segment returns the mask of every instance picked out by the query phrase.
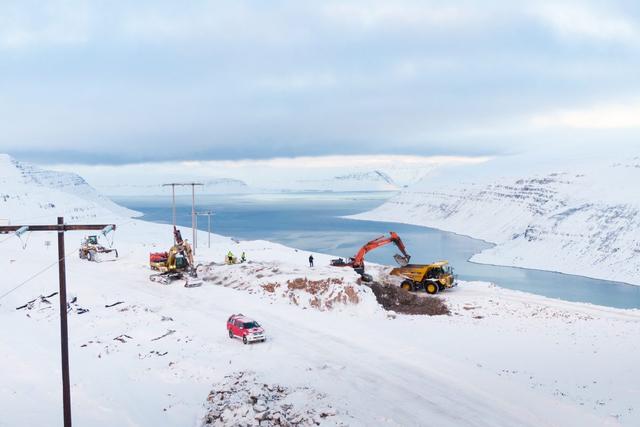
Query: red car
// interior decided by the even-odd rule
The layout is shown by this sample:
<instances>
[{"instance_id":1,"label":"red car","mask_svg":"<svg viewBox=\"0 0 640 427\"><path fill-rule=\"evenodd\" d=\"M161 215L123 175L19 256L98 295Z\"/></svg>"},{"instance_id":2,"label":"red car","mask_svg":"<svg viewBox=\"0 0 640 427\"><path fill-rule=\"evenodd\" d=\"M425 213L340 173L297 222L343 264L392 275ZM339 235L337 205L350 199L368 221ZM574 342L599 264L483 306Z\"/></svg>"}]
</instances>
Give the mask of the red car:
<instances>
[{"instance_id":1,"label":"red car","mask_svg":"<svg viewBox=\"0 0 640 427\"><path fill-rule=\"evenodd\" d=\"M244 344L248 344L250 342L255 342L259 341L264 342L266 338L263 328L255 321L241 314L235 314L230 316L227 322L227 327L229 338L234 338L236 337L241 338Z\"/></svg>"}]
</instances>

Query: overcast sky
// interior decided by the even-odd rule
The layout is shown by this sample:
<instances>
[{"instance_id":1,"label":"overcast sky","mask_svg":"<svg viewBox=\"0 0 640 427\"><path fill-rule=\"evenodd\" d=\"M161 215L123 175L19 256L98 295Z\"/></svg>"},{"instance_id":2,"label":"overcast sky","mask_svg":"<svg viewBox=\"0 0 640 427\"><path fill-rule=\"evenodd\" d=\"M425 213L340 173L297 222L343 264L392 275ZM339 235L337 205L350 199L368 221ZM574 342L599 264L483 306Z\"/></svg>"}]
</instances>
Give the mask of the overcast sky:
<instances>
[{"instance_id":1,"label":"overcast sky","mask_svg":"<svg viewBox=\"0 0 640 427\"><path fill-rule=\"evenodd\" d=\"M635 145L640 134L640 1L523 1L513 0L453 1L370 0L356 1L184 1L138 0L130 2L1 0L0 5L0 151L38 163L113 164L173 160L215 160L353 154L496 156L543 148L594 147L615 143Z\"/></svg>"}]
</instances>

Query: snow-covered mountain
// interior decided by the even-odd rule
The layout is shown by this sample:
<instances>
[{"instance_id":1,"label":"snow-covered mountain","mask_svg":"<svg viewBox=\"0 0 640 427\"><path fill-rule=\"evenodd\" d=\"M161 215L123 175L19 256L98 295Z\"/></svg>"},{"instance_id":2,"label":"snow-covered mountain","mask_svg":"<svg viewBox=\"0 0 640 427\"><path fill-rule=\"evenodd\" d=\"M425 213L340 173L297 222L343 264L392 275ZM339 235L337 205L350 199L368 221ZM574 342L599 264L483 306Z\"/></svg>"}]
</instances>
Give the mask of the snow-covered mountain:
<instances>
[{"instance_id":1,"label":"snow-covered mountain","mask_svg":"<svg viewBox=\"0 0 640 427\"><path fill-rule=\"evenodd\" d=\"M299 192L313 191L334 192L369 191L394 191L414 184L426 176L453 173L465 166L486 162L489 158L479 157L436 156L432 157L399 155L379 156L345 156L304 157L226 161L216 160L110 165L93 165L61 164L44 166L56 170L79 173L95 188L103 194L114 196L167 195L167 189L161 187L161 183L198 181L208 183L208 187L201 191L211 194Z\"/></svg>"},{"instance_id":2,"label":"snow-covered mountain","mask_svg":"<svg viewBox=\"0 0 640 427\"><path fill-rule=\"evenodd\" d=\"M355 216L357 218L401 222L432 227L467 235L495 243L494 247L474 256L473 261L550 270L636 284L640 285L640 192L635 183L640 182L640 158L633 158L625 161L594 163L560 168L556 171L529 176L490 179L483 183L462 183L436 184L426 179L403 192L373 211Z\"/></svg>"},{"instance_id":3,"label":"snow-covered mountain","mask_svg":"<svg viewBox=\"0 0 640 427\"><path fill-rule=\"evenodd\" d=\"M100 195L81 177L73 173L48 171L29 164L20 162L5 154L0 154L0 221L7 223L29 222L33 223L54 221L57 216L63 216L69 222L90 218L96 218L114 216L128 217L135 216L137 213L116 204L107 198Z\"/></svg>"},{"instance_id":4,"label":"snow-covered mountain","mask_svg":"<svg viewBox=\"0 0 640 427\"><path fill-rule=\"evenodd\" d=\"M338 192L359 191L393 191L400 188L387 173L379 170L373 170L371 171L357 171L350 173L338 175L326 179L300 180L296 180L292 188L307 191L334 191Z\"/></svg>"}]
</instances>

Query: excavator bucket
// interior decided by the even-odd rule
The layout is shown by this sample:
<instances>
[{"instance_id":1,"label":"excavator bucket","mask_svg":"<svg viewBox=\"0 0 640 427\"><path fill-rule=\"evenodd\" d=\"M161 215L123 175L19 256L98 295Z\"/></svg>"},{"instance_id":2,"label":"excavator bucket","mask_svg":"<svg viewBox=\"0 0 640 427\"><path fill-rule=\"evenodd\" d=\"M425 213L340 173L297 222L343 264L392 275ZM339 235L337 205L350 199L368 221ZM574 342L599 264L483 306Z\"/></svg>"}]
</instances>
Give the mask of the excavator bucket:
<instances>
[{"instance_id":1,"label":"excavator bucket","mask_svg":"<svg viewBox=\"0 0 640 427\"><path fill-rule=\"evenodd\" d=\"M410 258L410 256L406 256L406 257L399 254L395 254L393 257L398 264L403 267L409 264Z\"/></svg>"}]
</instances>

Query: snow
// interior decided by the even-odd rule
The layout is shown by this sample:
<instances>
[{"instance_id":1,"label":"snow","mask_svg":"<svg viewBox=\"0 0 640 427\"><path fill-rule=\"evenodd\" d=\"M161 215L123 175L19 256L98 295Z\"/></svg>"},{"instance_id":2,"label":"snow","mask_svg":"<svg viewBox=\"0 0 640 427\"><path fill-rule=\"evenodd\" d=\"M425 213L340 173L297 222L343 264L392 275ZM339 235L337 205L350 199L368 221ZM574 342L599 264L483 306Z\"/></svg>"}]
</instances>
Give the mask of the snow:
<instances>
[{"instance_id":1,"label":"snow","mask_svg":"<svg viewBox=\"0 0 640 427\"><path fill-rule=\"evenodd\" d=\"M351 217L357 219L399 222L431 227L466 235L497 244L472 258L476 262L548 270L640 285L640 193L631 183L640 181L640 158L631 158L624 161L593 163L569 166L532 175L495 178L488 177L481 181L459 182L454 178L435 181L427 179L396 196L374 210Z\"/></svg>"},{"instance_id":2,"label":"snow","mask_svg":"<svg viewBox=\"0 0 640 427\"><path fill-rule=\"evenodd\" d=\"M71 173L47 171L25 163L19 162L7 155L0 153L0 219L13 221L13 223L25 222L38 223L43 220L54 221L56 216L63 215L70 221L93 219L102 216L110 216L117 215L123 217L134 216L135 212L117 205L107 198L100 195L79 176Z\"/></svg>"},{"instance_id":3,"label":"snow","mask_svg":"<svg viewBox=\"0 0 640 427\"><path fill-rule=\"evenodd\" d=\"M186 289L179 281L167 286L149 282L148 252L166 250L172 242L171 227L128 218L60 189L42 191L40 184L30 183L20 189L28 203L12 205L9 218L48 215L51 211L35 198L45 197L63 211L82 202L97 216L85 219L117 223L114 243L121 257L115 262L90 263L76 257L81 232L67 232L67 273L70 298L69 327L73 416L75 425L106 426L200 426L211 407L207 397L240 373L252 379L247 384L277 385L291 392L285 399L305 413L319 414L331 407L331 414L320 425L430 425L445 426L638 425L640 421L640 368L637 363L640 312L565 302L508 290L484 283L465 283L441 295L451 307L452 316L407 316L383 311L351 270L327 267L332 256L314 253L316 268L307 267L308 253L265 241L237 242L222 236L212 235L212 248L197 248L196 261L207 265L207 275L214 276L200 287ZM54 266L0 300L0 395L0 426L61 426L58 296L40 299L57 291L57 271ZM56 246L46 246L44 241L55 241L54 233L32 233L25 248L15 236L0 237L0 267L4 273L0 289L4 293L56 261ZM246 345L228 338L225 327L228 315L240 312L260 322L269 338L265 343ZM245 250L249 263L229 266L216 265L230 249L237 255ZM356 290L358 299L340 298L329 306L325 303L349 286ZM274 283L281 285L273 293L264 287ZM190 230L182 229L183 237L190 237ZM34 299L30 307L15 309ZM208 240L201 231L198 241ZM10 184L17 189L18 176Z\"/></svg>"}]
</instances>

